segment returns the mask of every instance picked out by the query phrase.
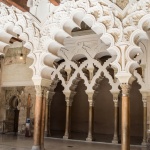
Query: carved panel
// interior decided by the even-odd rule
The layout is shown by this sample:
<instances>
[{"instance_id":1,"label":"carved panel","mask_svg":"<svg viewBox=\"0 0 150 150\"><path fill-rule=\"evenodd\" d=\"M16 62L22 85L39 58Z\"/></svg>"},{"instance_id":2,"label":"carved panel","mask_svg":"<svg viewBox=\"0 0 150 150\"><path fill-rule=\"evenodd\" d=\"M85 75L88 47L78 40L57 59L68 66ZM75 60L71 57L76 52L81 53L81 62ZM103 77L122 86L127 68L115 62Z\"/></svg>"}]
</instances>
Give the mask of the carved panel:
<instances>
[{"instance_id":1,"label":"carved panel","mask_svg":"<svg viewBox=\"0 0 150 150\"><path fill-rule=\"evenodd\" d=\"M111 0L112 2L116 4L116 5L122 9L123 9L128 5L129 1L130 0Z\"/></svg>"},{"instance_id":2,"label":"carved panel","mask_svg":"<svg viewBox=\"0 0 150 150\"><path fill-rule=\"evenodd\" d=\"M107 46L100 40L98 35L92 34L93 35L84 36L80 36L66 41L65 44L65 48L62 48L60 52L60 55L67 59L71 60L74 56L83 54L84 55L88 58L94 58L96 54L98 54L99 53L107 50L108 46Z\"/></svg>"}]
</instances>

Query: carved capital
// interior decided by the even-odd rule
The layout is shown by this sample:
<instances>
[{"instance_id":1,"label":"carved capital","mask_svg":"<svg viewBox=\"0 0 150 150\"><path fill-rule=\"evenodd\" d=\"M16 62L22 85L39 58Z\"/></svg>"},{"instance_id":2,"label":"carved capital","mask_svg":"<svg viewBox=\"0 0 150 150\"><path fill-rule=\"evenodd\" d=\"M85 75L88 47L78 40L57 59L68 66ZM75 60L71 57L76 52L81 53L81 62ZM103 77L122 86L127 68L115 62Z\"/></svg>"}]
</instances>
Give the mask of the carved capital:
<instances>
[{"instance_id":1,"label":"carved capital","mask_svg":"<svg viewBox=\"0 0 150 150\"><path fill-rule=\"evenodd\" d=\"M94 101L92 100L88 100L89 104L90 107L94 107Z\"/></svg>"},{"instance_id":2,"label":"carved capital","mask_svg":"<svg viewBox=\"0 0 150 150\"><path fill-rule=\"evenodd\" d=\"M42 97L42 93L43 95L42 90L42 86L38 85L36 85L35 88L36 92L36 96Z\"/></svg>"},{"instance_id":3,"label":"carved capital","mask_svg":"<svg viewBox=\"0 0 150 150\"><path fill-rule=\"evenodd\" d=\"M143 107L147 107L147 100L142 100L143 102Z\"/></svg>"},{"instance_id":4,"label":"carved capital","mask_svg":"<svg viewBox=\"0 0 150 150\"><path fill-rule=\"evenodd\" d=\"M113 97L114 107L118 107L118 93L112 93Z\"/></svg>"},{"instance_id":5,"label":"carved capital","mask_svg":"<svg viewBox=\"0 0 150 150\"><path fill-rule=\"evenodd\" d=\"M41 97L43 96L46 97L46 93L48 89L47 88L40 85L35 85L36 95L36 96Z\"/></svg>"},{"instance_id":6,"label":"carved capital","mask_svg":"<svg viewBox=\"0 0 150 150\"><path fill-rule=\"evenodd\" d=\"M64 92L66 102L67 100L68 102L70 98L70 94L72 93L68 92Z\"/></svg>"},{"instance_id":7,"label":"carved capital","mask_svg":"<svg viewBox=\"0 0 150 150\"><path fill-rule=\"evenodd\" d=\"M88 99L89 101L93 100L93 96L94 92L88 92L87 95L88 95Z\"/></svg>"},{"instance_id":8,"label":"carved capital","mask_svg":"<svg viewBox=\"0 0 150 150\"><path fill-rule=\"evenodd\" d=\"M48 94L47 96L48 88L47 87L43 87L43 97L47 99L47 98Z\"/></svg>"},{"instance_id":9,"label":"carved capital","mask_svg":"<svg viewBox=\"0 0 150 150\"><path fill-rule=\"evenodd\" d=\"M116 100L117 99L113 100L114 102L114 107L118 107L118 99Z\"/></svg>"},{"instance_id":10,"label":"carved capital","mask_svg":"<svg viewBox=\"0 0 150 150\"><path fill-rule=\"evenodd\" d=\"M132 87L128 84L124 83L120 85L122 90L122 96L129 96L130 87Z\"/></svg>"},{"instance_id":11,"label":"carved capital","mask_svg":"<svg viewBox=\"0 0 150 150\"><path fill-rule=\"evenodd\" d=\"M72 106L72 100L67 100L66 102L66 106Z\"/></svg>"},{"instance_id":12,"label":"carved capital","mask_svg":"<svg viewBox=\"0 0 150 150\"><path fill-rule=\"evenodd\" d=\"M147 103L148 93L146 92L141 92L142 95L143 107L147 107Z\"/></svg>"},{"instance_id":13,"label":"carved capital","mask_svg":"<svg viewBox=\"0 0 150 150\"><path fill-rule=\"evenodd\" d=\"M72 106L73 99L70 99L70 94L72 93L68 92L63 93L65 94L66 107L67 106Z\"/></svg>"}]
</instances>

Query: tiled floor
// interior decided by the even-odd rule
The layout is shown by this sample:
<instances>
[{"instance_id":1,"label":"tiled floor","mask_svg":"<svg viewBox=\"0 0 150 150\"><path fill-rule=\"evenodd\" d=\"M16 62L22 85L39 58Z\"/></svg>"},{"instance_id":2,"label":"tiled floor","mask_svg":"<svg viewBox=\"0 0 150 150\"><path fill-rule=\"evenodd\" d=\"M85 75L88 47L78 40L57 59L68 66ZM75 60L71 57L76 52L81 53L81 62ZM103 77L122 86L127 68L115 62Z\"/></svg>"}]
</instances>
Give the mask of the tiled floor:
<instances>
[{"instance_id":1,"label":"tiled floor","mask_svg":"<svg viewBox=\"0 0 150 150\"><path fill-rule=\"evenodd\" d=\"M120 145L116 145L100 143L92 142L93 143L88 142L68 140L56 139L49 138L45 138L45 149L48 150L119 150L121 149ZM31 150L32 145L33 141L33 139L31 138L26 138L22 136L4 135L0 135L0 150ZM146 148L147 147L137 146L131 146L131 150L150 150L150 149Z\"/></svg>"}]
</instances>

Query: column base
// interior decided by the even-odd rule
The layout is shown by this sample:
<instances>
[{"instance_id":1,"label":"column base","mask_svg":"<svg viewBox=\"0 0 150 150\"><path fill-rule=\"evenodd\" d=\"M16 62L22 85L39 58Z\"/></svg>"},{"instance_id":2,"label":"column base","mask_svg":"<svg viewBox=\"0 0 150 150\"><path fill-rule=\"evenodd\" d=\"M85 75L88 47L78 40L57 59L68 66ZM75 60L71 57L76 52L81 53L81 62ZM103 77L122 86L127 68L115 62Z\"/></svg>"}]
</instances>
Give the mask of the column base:
<instances>
[{"instance_id":1,"label":"column base","mask_svg":"<svg viewBox=\"0 0 150 150\"><path fill-rule=\"evenodd\" d=\"M113 145L114 144L118 144L118 140L112 140Z\"/></svg>"},{"instance_id":2,"label":"column base","mask_svg":"<svg viewBox=\"0 0 150 150\"><path fill-rule=\"evenodd\" d=\"M30 150L41 150L40 146L32 146L32 149Z\"/></svg>"},{"instance_id":3,"label":"column base","mask_svg":"<svg viewBox=\"0 0 150 150\"><path fill-rule=\"evenodd\" d=\"M63 138L64 139L66 140L70 138L68 135L64 135Z\"/></svg>"},{"instance_id":4,"label":"column base","mask_svg":"<svg viewBox=\"0 0 150 150\"><path fill-rule=\"evenodd\" d=\"M148 142L144 141L140 144L143 146L147 146L147 143Z\"/></svg>"},{"instance_id":5,"label":"column base","mask_svg":"<svg viewBox=\"0 0 150 150\"><path fill-rule=\"evenodd\" d=\"M89 142L93 141L93 138L92 137L88 137L87 136L86 141Z\"/></svg>"},{"instance_id":6,"label":"column base","mask_svg":"<svg viewBox=\"0 0 150 150\"><path fill-rule=\"evenodd\" d=\"M118 144L118 138L116 137L114 137L112 141L113 144Z\"/></svg>"}]
</instances>

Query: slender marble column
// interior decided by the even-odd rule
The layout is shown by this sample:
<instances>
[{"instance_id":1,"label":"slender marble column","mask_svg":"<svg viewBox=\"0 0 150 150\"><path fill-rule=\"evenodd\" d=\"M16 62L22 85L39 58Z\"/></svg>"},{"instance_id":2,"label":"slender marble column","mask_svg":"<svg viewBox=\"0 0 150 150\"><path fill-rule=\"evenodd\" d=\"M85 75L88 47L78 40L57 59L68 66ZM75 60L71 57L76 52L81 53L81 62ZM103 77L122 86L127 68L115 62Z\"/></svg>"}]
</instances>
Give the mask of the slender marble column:
<instances>
[{"instance_id":1,"label":"slender marble column","mask_svg":"<svg viewBox=\"0 0 150 150\"><path fill-rule=\"evenodd\" d=\"M51 116L50 112L51 108L51 104L53 97L55 93L56 92L49 92L49 95L47 109L48 112L47 117L47 137L50 137L51 135L50 127L51 125L50 120Z\"/></svg>"},{"instance_id":2,"label":"slender marble column","mask_svg":"<svg viewBox=\"0 0 150 150\"><path fill-rule=\"evenodd\" d=\"M42 107L41 108L42 104L42 94L43 96L42 87L40 85L38 86L39 85L35 86L36 92L35 108L34 121L34 140L32 148L32 150L41 150L41 121Z\"/></svg>"},{"instance_id":3,"label":"slender marble column","mask_svg":"<svg viewBox=\"0 0 150 150\"><path fill-rule=\"evenodd\" d=\"M47 131L48 133L47 129L48 117L48 99L49 91L47 91L46 94L46 102L45 115L45 134L44 132L45 136L47 136Z\"/></svg>"},{"instance_id":4,"label":"slender marble column","mask_svg":"<svg viewBox=\"0 0 150 150\"><path fill-rule=\"evenodd\" d=\"M46 110L45 112L46 108L46 91L47 93L46 87L43 91L42 104L42 112L41 121L42 119L41 126L41 150L44 150L44 140L45 126L45 122Z\"/></svg>"},{"instance_id":5,"label":"slender marble column","mask_svg":"<svg viewBox=\"0 0 150 150\"><path fill-rule=\"evenodd\" d=\"M142 145L146 146L147 144L147 97L143 97L143 138Z\"/></svg>"},{"instance_id":6,"label":"slender marble column","mask_svg":"<svg viewBox=\"0 0 150 150\"><path fill-rule=\"evenodd\" d=\"M88 99L89 103L89 121L88 134L88 138L87 136L86 141L92 141L93 139L93 122L94 118L93 120L94 112L94 104L93 97L93 93L88 93L88 97L89 101Z\"/></svg>"},{"instance_id":7,"label":"slender marble column","mask_svg":"<svg viewBox=\"0 0 150 150\"><path fill-rule=\"evenodd\" d=\"M48 99L46 97L46 104L45 117L45 136L47 136L48 131L47 127L48 121Z\"/></svg>"},{"instance_id":8,"label":"slender marble column","mask_svg":"<svg viewBox=\"0 0 150 150\"><path fill-rule=\"evenodd\" d=\"M112 143L117 144L118 142L118 122L119 124L118 119L118 111L119 113L118 106L118 92L117 94L113 94L113 97L114 101L113 99L114 103L114 136L112 142Z\"/></svg>"},{"instance_id":9,"label":"slender marble column","mask_svg":"<svg viewBox=\"0 0 150 150\"><path fill-rule=\"evenodd\" d=\"M121 119L122 126L121 141L122 142L121 145L121 150L130 150L130 108L129 93L130 85L126 84L121 84L122 92L122 121Z\"/></svg>"},{"instance_id":10,"label":"slender marble column","mask_svg":"<svg viewBox=\"0 0 150 150\"><path fill-rule=\"evenodd\" d=\"M66 122L65 129L65 133L63 137L63 139L69 139L70 137L70 130L71 116L71 111L72 101L70 101L69 96L68 94L66 97Z\"/></svg>"}]
</instances>

